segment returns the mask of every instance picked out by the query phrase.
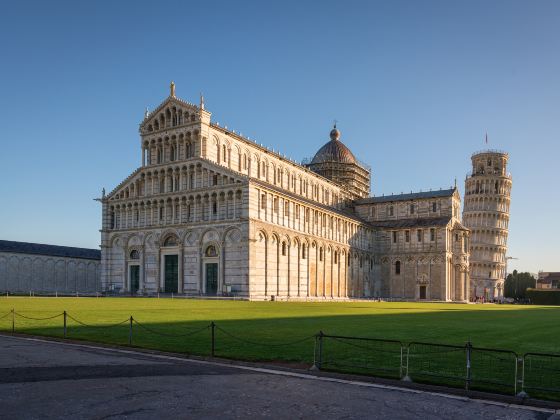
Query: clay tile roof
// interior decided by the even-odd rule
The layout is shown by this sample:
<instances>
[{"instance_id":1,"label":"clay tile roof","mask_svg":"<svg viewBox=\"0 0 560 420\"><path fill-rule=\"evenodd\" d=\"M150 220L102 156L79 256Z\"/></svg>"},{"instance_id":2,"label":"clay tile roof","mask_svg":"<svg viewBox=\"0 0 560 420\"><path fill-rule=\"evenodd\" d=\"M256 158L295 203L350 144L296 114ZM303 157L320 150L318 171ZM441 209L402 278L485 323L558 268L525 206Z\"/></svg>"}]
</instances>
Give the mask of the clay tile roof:
<instances>
[{"instance_id":1,"label":"clay tile roof","mask_svg":"<svg viewBox=\"0 0 560 420\"><path fill-rule=\"evenodd\" d=\"M421 192L413 193L390 195L371 197L363 199L357 201L356 204L366 204L379 203L399 201L403 201L415 199L435 198L442 197L449 197L453 195L456 190L454 187L450 189Z\"/></svg>"},{"instance_id":2,"label":"clay tile roof","mask_svg":"<svg viewBox=\"0 0 560 420\"><path fill-rule=\"evenodd\" d=\"M451 221L451 216L445 216L447 217L424 218L416 218L402 219L381 221L377 221L369 222L369 225L380 228L417 228L428 227L445 226Z\"/></svg>"}]
</instances>

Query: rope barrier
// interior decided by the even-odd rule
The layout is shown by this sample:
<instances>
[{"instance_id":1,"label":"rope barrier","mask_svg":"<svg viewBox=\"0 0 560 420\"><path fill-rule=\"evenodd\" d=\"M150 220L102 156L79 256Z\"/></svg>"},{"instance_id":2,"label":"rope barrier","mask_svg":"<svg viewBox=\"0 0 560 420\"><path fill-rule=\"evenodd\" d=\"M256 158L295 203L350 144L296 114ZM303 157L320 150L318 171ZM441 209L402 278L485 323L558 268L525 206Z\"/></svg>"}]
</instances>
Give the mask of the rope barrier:
<instances>
[{"instance_id":1,"label":"rope barrier","mask_svg":"<svg viewBox=\"0 0 560 420\"><path fill-rule=\"evenodd\" d=\"M129 322L129 318L121 322L115 324L105 325L95 325L87 324L73 317L67 313L67 318L68 318L74 321L83 326L91 328L110 328L120 326L124 324Z\"/></svg>"},{"instance_id":2,"label":"rope barrier","mask_svg":"<svg viewBox=\"0 0 560 420\"><path fill-rule=\"evenodd\" d=\"M39 321L48 320L56 318L64 315L64 313L61 313L50 317L38 318L31 317L23 315L17 312L14 312L16 316L18 316L25 319Z\"/></svg>"},{"instance_id":3,"label":"rope barrier","mask_svg":"<svg viewBox=\"0 0 560 420\"><path fill-rule=\"evenodd\" d=\"M270 344L255 342L238 337L228 332L220 327L216 325L216 329L222 332L226 335L241 342L245 342L245 343L257 346L272 347L280 347L293 345L298 344L311 339L314 339L316 335L314 334L291 342L274 344Z\"/></svg>"},{"instance_id":4,"label":"rope barrier","mask_svg":"<svg viewBox=\"0 0 560 420\"><path fill-rule=\"evenodd\" d=\"M4 315L0 317L0 321L1 320L12 314L12 311L7 312L5 315Z\"/></svg>"},{"instance_id":5,"label":"rope barrier","mask_svg":"<svg viewBox=\"0 0 560 420\"><path fill-rule=\"evenodd\" d=\"M140 323L135 319L133 319L133 322L137 324L140 327L147 331L157 335L174 338L185 337L191 336L208 329L210 328L210 325L207 325L199 329L194 330L184 334L173 334L157 331L141 323Z\"/></svg>"}]
</instances>

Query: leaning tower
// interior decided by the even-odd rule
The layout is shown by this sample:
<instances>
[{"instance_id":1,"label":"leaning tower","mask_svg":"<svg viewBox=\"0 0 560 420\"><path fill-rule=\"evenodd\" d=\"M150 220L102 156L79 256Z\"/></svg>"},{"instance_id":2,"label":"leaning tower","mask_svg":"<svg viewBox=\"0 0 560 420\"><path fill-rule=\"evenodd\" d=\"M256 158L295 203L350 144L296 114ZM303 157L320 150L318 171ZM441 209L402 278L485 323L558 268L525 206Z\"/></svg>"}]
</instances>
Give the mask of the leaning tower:
<instances>
[{"instance_id":1,"label":"leaning tower","mask_svg":"<svg viewBox=\"0 0 560 420\"><path fill-rule=\"evenodd\" d=\"M463 222L470 231L470 259L471 297L482 297L486 300L502 299L505 275L511 187L512 183L511 175L507 173L508 153L500 151L488 150L472 154L472 172L467 175L465 182L465 192L463 216Z\"/></svg>"}]
</instances>

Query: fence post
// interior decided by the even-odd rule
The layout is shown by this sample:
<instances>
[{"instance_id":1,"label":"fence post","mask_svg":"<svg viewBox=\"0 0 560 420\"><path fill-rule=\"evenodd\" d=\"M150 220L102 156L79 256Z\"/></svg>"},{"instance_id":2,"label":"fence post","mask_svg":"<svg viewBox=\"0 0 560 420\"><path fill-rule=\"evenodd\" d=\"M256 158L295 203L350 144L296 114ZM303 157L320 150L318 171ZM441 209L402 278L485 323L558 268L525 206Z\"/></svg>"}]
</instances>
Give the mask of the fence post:
<instances>
[{"instance_id":1,"label":"fence post","mask_svg":"<svg viewBox=\"0 0 560 420\"><path fill-rule=\"evenodd\" d=\"M468 391L470 387L471 377L471 357L472 345L470 341L466 343L466 376L465 389Z\"/></svg>"},{"instance_id":2,"label":"fence post","mask_svg":"<svg viewBox=\"0 0 560 420\"><path fill-rule=\"evenodd\" d=\"M322 361L322 353L323 337L324 335L322 331L319 331L315 338L314 359L314 363L310 370L319 370L321 369Z\"/></svg>"},{"instance_id":3,"label":"fence post","mask_svg":"<svg viewBox=\"0 0 560 420\"><path fill-rule=\"evenodd\" d=\"M527 393L524 388L525 367L525 354L523 357L519 357L518 362L521 366L521 379L519 380L520 384L520 391L521 392L517 393L517 397L523 398L524 399L529 397ZM516 376L516 382L517 380L517 374ZM517 392L517 387L516 390Z\"/></svg>"},{"instance_id":4,"label":"fence post","mask_svg":"<svg viewBox=\"0 0 560 420\"><path fill-rule=\"evenodd\" d=\"M67 313L65 310L63 313L64 326L63 329L63 338L66 339L67 335Z\"/></svg>"},{"instance_id":5,"label":"fence post","mask_svg":"<svg viewBox=\"0 0 560 420\"><path fill-rule=\"evenodd\" d=\"M215 357L215 323L213 320L211 323L211 357Z\"/></svg>"},{"instance_id":6,"label":"fence post","mask_svg":"<svg viewBox=\"0 0 560 420\"><path fill-rule=\"evenodd\" d=\"M12 309L12 334L15 333L15 311L16 310Z\"/></svg>"},{"instance_id":7,"label":"fence post","mask_svg":"<svg viewBox=\"0 0 560 420\"><path fill-rule=\"evenodd\" d=\"M400 347L400 359L399 374L399 378L403 379L403 346L401 342Z\"/></svg>"},{"instance_id":8,"label":"fence post","mask_svg":"<svg viewBox=\"0 0 560 420\"><path fill-rule=\"evenodd\" d=\"M410 345L409 343L406 347L406 364L405 369L406 373L402 380L406 382L412 382L412 380L410 376L409 375L409 359L410 349ZM402 363L402 349L403 345L401 343L401 365Z\"/></svg>"},{"instance_id":9,"label":"fence post","mask_svg":"<svg viewBox=\"0 0 560 420\"><path fill-rule=\"evenodd\" d=\"M128 341L129 345L132 345L133 326L133 318L134 317L130 316L129 331L129 337Z\"/></svg>"}]
</instances>

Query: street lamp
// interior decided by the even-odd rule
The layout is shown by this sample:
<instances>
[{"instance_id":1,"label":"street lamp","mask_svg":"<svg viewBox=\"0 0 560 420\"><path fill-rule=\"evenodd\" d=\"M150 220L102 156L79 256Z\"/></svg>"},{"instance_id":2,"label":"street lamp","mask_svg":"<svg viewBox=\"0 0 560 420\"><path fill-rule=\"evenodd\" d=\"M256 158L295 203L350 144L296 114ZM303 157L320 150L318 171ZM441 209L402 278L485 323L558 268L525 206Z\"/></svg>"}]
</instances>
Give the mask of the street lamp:
<instances>
[{"instance_id":1,"label":"street lamp","mask_svg":"<svg viewBox=\"0 0 560 420\"><path fill-rule=\"evenodd\" d=\"M504 287L505 285L505 280L507 280L508 271L507 268L508 264L508 260L518 260L519 258L507 256L505 258L505 270ZM517 297L517 279L515 282L515 294Z\"/></svg>"}]
</instances>

